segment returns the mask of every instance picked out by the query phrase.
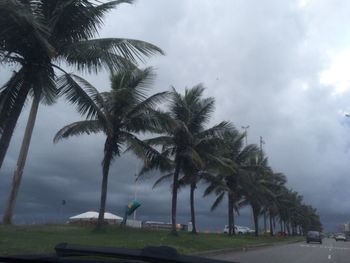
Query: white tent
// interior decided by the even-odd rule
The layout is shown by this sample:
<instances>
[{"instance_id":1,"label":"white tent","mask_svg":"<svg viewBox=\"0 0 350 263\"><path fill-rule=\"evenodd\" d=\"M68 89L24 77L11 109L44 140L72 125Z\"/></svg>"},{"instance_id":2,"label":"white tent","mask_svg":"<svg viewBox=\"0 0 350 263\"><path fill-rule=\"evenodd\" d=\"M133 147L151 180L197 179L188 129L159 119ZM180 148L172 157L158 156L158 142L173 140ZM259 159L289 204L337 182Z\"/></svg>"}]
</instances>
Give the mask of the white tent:
<instances>
[{"instance_id":1,"label":"white tent","mask_svg":"<svg viewBox=\"0 0 350 263\"><path fill-rule=\"evenodd\" d=\"M90 211L70 217L68 223L92 223L97 221L99 213L94 211ZM123 218L114 214L107 212L105 212L104 217L105 221L106 221L110 224L115 224L120 223L123 219Z\"/></svg>"}]
</instances>

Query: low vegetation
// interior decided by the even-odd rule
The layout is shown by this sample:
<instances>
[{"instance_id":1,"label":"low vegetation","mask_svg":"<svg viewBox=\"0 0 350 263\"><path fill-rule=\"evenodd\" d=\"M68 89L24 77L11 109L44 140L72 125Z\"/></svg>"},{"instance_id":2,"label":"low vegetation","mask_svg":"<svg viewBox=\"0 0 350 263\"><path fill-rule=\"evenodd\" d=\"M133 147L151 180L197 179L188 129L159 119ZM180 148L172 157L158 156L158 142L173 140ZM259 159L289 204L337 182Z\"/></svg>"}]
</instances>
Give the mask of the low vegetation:
<instances>
[{"instance_id":1,"label":"low vegetation","mask_svg":"<svg viewBox=\"0 0 350 263\"><path fill-rule=\"evenodd\" d=\"M195 235L186 232L182 233L180 232L178 237L171 236L167 231L146 230L114 227L108 227L99 232L94 231L93 227L85 227L61 225L7 226L0 226L0 250L2 255L28 254L39 253L49 253L54 252L54 246L59 243L64 242L78 244L100 246L107 246L129 248L142 248L146 246L156 246L167 245L175 248L181 253L187 254L201 251L234 248L238 248L262 244L269 244L279 242L297 241L302 237L276 237L262 236L258 237L250 236L230 236L222 234L201 234Z\"/></svg>"}]
</instances>

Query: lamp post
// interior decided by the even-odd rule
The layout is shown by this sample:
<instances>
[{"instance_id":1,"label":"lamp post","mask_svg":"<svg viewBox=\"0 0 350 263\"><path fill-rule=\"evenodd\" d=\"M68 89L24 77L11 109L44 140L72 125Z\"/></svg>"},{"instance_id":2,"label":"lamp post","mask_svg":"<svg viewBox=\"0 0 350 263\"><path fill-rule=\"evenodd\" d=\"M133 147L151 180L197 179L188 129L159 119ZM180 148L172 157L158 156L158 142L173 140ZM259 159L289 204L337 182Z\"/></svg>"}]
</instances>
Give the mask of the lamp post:
<instances>
[{"instance_id":1,"label":"lamp post","mask_svg":"<svg viewBox=\"0 0 350 263\"><path fill-rule=\"evenodd\" d=\"M262 136L260 136L260 153L262 158L263 152L263 146L265 143L265 141L264 141Z\"/></svg>"},{"instance_id":2,"label":"lamp post","mask_svg":"<svg viewBox=\"0 0 350 263\"><path fill-rule=\"evenodd\" d=\"M262 136L260 136L260 155L262 160L263 154L263 144L265 144L265 141L264 141ZM264 220L264 233L266 233L267 229L267 222L266 209L264 209L264 214L263 212ZM260 161L262 161L261 159Z\"/></svg>"},{"instance_id":3,"label":"lamp post","mask_svg":"<svg viewBox=\"0 0 350 263\"><path fill-rule=\"evenodd\" d=\"M240 127L244 130L245 138L245 144L247 147L248 143L247 138L248 134L248 130L250 126L248 125L246 126L242 126Z\"/></svg>"}]
</instances>

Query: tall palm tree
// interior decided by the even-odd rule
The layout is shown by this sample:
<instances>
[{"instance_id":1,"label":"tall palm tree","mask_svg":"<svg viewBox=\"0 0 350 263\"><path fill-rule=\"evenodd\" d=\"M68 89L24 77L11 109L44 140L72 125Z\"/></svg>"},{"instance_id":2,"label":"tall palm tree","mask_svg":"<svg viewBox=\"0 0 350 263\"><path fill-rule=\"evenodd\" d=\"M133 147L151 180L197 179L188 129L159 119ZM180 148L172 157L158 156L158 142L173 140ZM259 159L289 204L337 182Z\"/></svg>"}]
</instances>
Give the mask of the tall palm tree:
<instances>
[{"instance_id":1,"label":"tall palm tree","mask_svg":"<svg viewBox=\"0 0 350 263\"><path fill-rule=\"evenodd\" d=\"M166 123L160 131L164 135L144 141L149 145L162 148L158 158L156 158L151 161L147 160L144 171L161 168L162 163L168 163L167 169L168 174L160 179L156 183L160 182L164 178L171 176L173 180L172 187L172 230L172 234L177 235L176 225L177 193L181 182L190 182L191 186L190 194L191 212L191 219L193 226L193 232L196 232L194 204L194 192L200 173L205 167L205 162L209 154L209 150L213 145L215 140L225 131L229 130L231 126L228 122L223 122L206 129L205 126L209 120L214 109L215 102L213 98L203 98L204 87L200 84L190 89L186 89L183 96L174 89L173 90L168 115L169 117ZM183 177L180 182L180 173ZM140 157L145 158L141 152ZM163 162L159 162L161 158Z\"/></svg>"},{"instance_id":2,"label":"tall palm tree","mask_svg":"<svg viewBox=\"0 0 350 263\"><path fill-rule=\"evenodd\" d=\"M132 0L124 0L108 1L103 3L93 0L73 0L69 1L53 0L2 0L0 4L0 63L11 63L19 69L14 73L9 81L2 87L0 97L0 169L5 157L15 126L29 93L32 94L33 100L13 180L12 187L5 210L3 222L10 224L16 197L18 192L34 126L38 109L40 102L52 104L59 93L55 81L57 72L63 72L63 77L70 78L69 74L59 66L64 63L82 72L96 72L105 69L113 72L126 67L130 67L141 59L162 52L158 47L143 41L129 39L113 38L96 39L106 13L122 3L132 3ZM84 96L84 92L76 85L75 96Z\"/></svg>"},{"instance_id":3,"label":"tall palm tree","mask_svg":"<svg viewBox=\"0 0 350 263\"><path fill-rule=\"evenodd\" d=\"M270 232L270 236L274 236L274 229L273 225L275 217L278 215L278 208L280 203L283 202L283 191L285 187L285 183L287 182L286 176L284 174L280 173L266 173L264 178L265 182L264 182L266 186L269 190L266 194L266 198L265 211L268 213L269 217Z\"/></svg>"},{"instance_id":4,"label":"tall palm tree","mask_svg":"<svg viewBox=\"0 0 350 263\"><path fill-rule=\"evenodd\" d=\"M269 188L269 183L266 179L266 175L271 174L272 172L271 168L268 164L268 159L261 150L259 152L250 156L247 166L247 170L249 170L248 176L241 182L245 184L242 189L245 200L250 204L252 208L254 221L255 231L255 236L258 236L259 232L259 216L263 211L264 207L268 202L268 197L273 195Z\"/></svg>"},{"instance_id":5,"label":"tall palm tree","mask_svg":"<svg viewBox=\"0 0 350 263\"><path fill-rule=\"evenodd\" d=\"M213 211L224 199L225 195L227 196L228 204L228 217L229 235L235 234L234 229L234 210L238 211L238 209L243 203L243 194L244 192L242 188L246 185L241 183L247 180L245 178L247 175L248 163L249 159L256 155L258 151L257 145L250 145L244 146L245 134L239 132L235 128L231 131L224 134L223 141L223 145L219 151L215 169L217 173L216 175L207 176L207 180L209 180L210 184L204 192L204 197L214 192L216 195L216 199L211 208Z\"/></svg>"},{"instance_id":6,"label":"tall palm tree","mask_svg":"<svg viewBox=\"0 0 350 263\"><path fill-rule=\"evenodd\" d=\"M151 96L147 97L151 82L153 78L152 70L149 68L146 69L121 72L111 77L111 83L112 89L110 92L98 93L96 89L84 80L76 76L72 76L72 80L62 79L63 92L67 92L70 94L71 86L76 85L79 83L85 87L90 96L86 98L90 106L91 111L89 111L92 117L85 120L72 123L62 128L55 136L54 141L57 142L61 139L83 134L88 134L103 133L106 137L104 147L104 157L102 163L102 181L100 205L98 221L98 228L104 223L104 218L107 196L107 190L109 169L112 161L121 155L123 147L138 144L144 145L136 136L137 133L151 131L157 128L155 107L169 94L166 92L157 93ZM76 103L80 112L81 110L81 105Z\"/></svg>"},{"instance_id":7,"label":"tall palm tree","mask_svg":"<svg viewBox=\"0 0 350 263\"><path fill-rule=\"evenodd\" d=\"M210 174L210 171L214 163L216 163L216 159L215 152L217 152L219 147L223 145L223 138L224 134L232 129L231 124L227 122L222 122L209 128L193 134L193 148L198 154L203 162L202 166L197 166L195 162L193 162L192 158L184 158L182 169L184 174L183 178L179 181L190 186L190 206L192 229L192 233L195 234L197 233L196 227L195 210L195 190L197 189L197 185L202 179ZM194 112L202 113L200 109L204 107L199 107L199 110Z\"/></svg>"}]
</instances>

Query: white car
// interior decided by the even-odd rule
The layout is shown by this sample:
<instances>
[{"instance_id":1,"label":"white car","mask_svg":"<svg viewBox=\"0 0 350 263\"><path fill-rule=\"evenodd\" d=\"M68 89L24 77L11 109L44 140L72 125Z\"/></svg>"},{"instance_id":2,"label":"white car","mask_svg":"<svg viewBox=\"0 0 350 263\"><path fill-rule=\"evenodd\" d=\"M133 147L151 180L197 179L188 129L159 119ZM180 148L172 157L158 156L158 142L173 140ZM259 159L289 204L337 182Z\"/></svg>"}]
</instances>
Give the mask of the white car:
<instances>
[{"instance_id":1,"label":"white car","mask_svg":"<svg viewBox=\"0 0 350 263\"><path fill-rule=\"evenodd\" d=\"M335 240L338 241L347 241L347 239L345 235L340 233L341 234L337 234L335 237Z\"/></svg>"},{"instance_id":2,"label":"white car","mask_svg":"<svg viewBox=\"0 0 350 263\"><path fill-rule=\"evenodd\" d=\"M249 233L249 231L247 227L239 226L234 226L234 230L236 234L245 234ZM228 225L225 225L225 227L223 231L225 233L229 233L229 230Z\"/></svg>"},{"instance_id":3,"label":"white car","mask_svg":"<svg viewBox=\"0 0 350 263\"><path fill-rule=\"evenodd\" d=\"M255 230L252 229L248 227L243 227L248 231L246 232L251 234L256 232L255 231Z\"/></svg>"}]
</instances>

